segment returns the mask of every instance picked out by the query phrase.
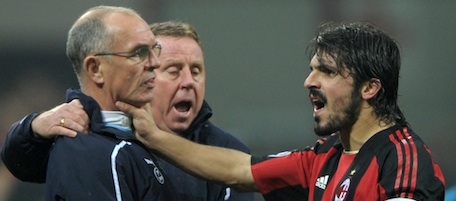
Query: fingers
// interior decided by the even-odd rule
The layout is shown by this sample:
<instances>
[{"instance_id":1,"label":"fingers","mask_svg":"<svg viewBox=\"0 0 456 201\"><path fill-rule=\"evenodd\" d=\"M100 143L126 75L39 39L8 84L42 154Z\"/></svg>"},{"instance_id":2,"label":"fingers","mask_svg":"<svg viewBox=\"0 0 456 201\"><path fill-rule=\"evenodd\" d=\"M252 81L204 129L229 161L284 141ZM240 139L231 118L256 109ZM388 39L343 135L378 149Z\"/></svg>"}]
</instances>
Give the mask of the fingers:
<instances>
[{"instance_id":1,"label":"fingers","mask_svg":"<svg viewBox=\"0 0 456 201\"><path fill-rule=\"evenodd\" d=\"M88 130L89 120L88 116L84 110L83 111L83 107L80 103L79 100L74 100L67 104L64 104L54 112L53 117L53 118L57 118L58 122L59 123L55 125L65 128L63 130L59 129L57 130L60 132L64 132L66 133L68 129L76 132L87 132Z\"/></svg>"},{"instance_id":2,"label":"fingers","mask_svg":"<svg viewBox=\"0 0 456 201\"><path fill-rule=\"evenodd\" d=\"M83 106L78 99L73 99L72 101L67 104L72 105L81 109L83 109Z\"/></svg>"},{"instance_id":3,"label":"fingers","mask_svg":"<svg viewBox=\"0 0 456 201\"><path fill-rule=\"evenodd\" d=\"M61 127L57 127L55 128L56 134L57 132L59 136L60 135L70 137L75 137L77 134L78 133L70 128L67 128L63 126L59 126Z\"/></svg>"},{"instance_id":4,"label":"fingers","mask_svg":"<svg viewBox=\"0 0 456 201\"><path fill-rule=\"evenodd\" d=\"M137 114L138 112L136 111L140 108L136 108L136 107L126 103L125 102L117 101L115 104L117 108L123 112L124 112L133 116L136 116L133 114Z\"/></svg>"},{"instance_id":5,"label":"fingers","mask_svg":"<svg viewBox=\"0 0 456 201\"><path fill-rule=\"evenodd\" d=\"M117 108L123 112L124 112L132 116L133 116L133 118L137 117L141 117L145 115L151 116L151 112L150 105L148 104L140 108L134 106L124 102L118 101L115 103Z\"/></svg>"},{"instance_id":6,"label":"fingers","mask_svg":"<svg viewBox=\"0 0 456 201\"><path fill-rule=\"evenodd\" d=\"M48 138L58 135L62 135L72 137L76 136L78 132L83 132L87 133L89 126L89 118L83 109L83 105L79 102L81 101L75 99L68 103L64 103L52 109L41 114L32 121L32 128L35 133L43 137Z\"/></svg>"},{"instance_id":7,"label":"fingers","mask_svg":"<svg viewBox=\"0 0 456 201\"><path fill-rule=\"evenodd\" d=\"M137 123L142 123L140 124L146 123L150 120L153 124L154 122L152 118L152 114L150 112L150 108L149 104L146 104L144 107L140 108L134 106L124 102L117 101L115 105L119 108L118 109L132 116L134 125L137 126L136 122Z\"/></svg>"},{"instance_id":8,"label":"fingers","mask_svg":"<svg viewBox=\"0 0 456 201\"><path fill-rule=\"evenodd\" d=\"M71 137L75 137L77 134L77 132L86 132L87 129L82 125L72 119L68 118L69 119L61 118L60 117L59 124L59 125L54 128L56 134Z\"/></svg>"},{"instance_id":9,"label":"fingers","mask_svg":"<svg viewBox=\"0 0 456 201\"><path fill-rule=\"evenodd\" d=\"M75 131L86 133L88 133L89 125L89 118L87 114L83 109L83 105L81 104L79 100L75 99L68 103L69 107L67 109L69 113L70 114L74 114L69 116L70 122L69 126L64 126Z\"/></svg>"},{"instance_id":10,"label":"fingers","mask_svg":"<svg viewBox=\"0 0 456 201\"><path fill-rule=\"evenodd\" d=\"M126 103L118 101L116 104L117 108L122 111L132 116L133 120L133 125L137 134L144 135L143 137L147 135L148 134L153 133L153 131L156 127L155 123L152 117L152 115L150 111L150 105L148 104L141 108L136 107Z\"/></svg>"}]
</instances>

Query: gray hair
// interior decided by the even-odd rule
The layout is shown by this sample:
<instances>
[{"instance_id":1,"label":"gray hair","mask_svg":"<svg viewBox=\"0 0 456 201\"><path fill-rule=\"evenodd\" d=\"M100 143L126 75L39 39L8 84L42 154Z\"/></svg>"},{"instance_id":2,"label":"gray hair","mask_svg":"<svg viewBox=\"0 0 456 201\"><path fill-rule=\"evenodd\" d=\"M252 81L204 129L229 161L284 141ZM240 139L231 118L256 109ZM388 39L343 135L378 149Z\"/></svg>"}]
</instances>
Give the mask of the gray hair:
<instances>
[{"instance_id":1,"label":"gray hair","mask_svg":"<svg viewBox=\"0 0 456 201\"><path fill-rule=\"evenodd\" d=\"M134 15L140 17L140 15L135 11L129 8L106 6L98 6L89 9L75 22L69 31L67 40L66 49L67 56L72 64L75 72L79 79L83 63L83 62L87 55L97 52L102 52L111 49L115 39L115 35L109 31L103 19L108 15L115 13L121 13L129 15Z\"/></svg>"}]
</instances>

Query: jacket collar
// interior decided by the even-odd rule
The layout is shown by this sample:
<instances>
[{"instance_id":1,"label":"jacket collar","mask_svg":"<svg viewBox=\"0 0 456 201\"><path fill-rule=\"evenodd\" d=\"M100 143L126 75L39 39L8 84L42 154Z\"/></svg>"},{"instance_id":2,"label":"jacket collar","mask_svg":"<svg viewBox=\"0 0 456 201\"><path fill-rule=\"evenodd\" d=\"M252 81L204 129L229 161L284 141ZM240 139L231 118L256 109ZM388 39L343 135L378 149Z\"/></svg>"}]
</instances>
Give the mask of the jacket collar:
<instances>
[{"instance_id":1,"label":"jacket collar","mask_svg":"<svg viewBox=\"0 0 456 201\"><path fill-rule=\"evenodd\" d=\"M132 132L124 131L110 127L105 126L101 113L101 109L98 103L91 97L84 94L81 90L71 88L66 90L66 101L69 102L74 99L78 99L81 103L90 120L89 128L90 132L96 133L123 140L134 140L135 138Z\"/></svg>"},{"instance_id":2,"label":"jacket collar","mask_svg":"<svg viewBox=\"0 0 456 201\"><path fill-rule=\"evenodd\" d=\"M188 136L194 134L194 133L199 131L200 127L206 123L209 120L213 113L212 110L207 102L204 99L203 104L197 116L196 117L190 125L188 129L181 133L181 135L186 136Z\"/></svg>"}]
</instances>

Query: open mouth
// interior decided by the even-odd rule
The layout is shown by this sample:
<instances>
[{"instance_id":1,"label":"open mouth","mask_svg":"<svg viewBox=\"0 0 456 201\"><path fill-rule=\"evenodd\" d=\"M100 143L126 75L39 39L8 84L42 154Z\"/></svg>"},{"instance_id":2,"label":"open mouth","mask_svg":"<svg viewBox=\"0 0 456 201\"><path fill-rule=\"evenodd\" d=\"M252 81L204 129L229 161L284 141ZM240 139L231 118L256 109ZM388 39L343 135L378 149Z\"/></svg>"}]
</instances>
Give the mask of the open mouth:
<instances>
[{"instance_id":1,"label":"open mouth","mask_svg":"<svg viewBox=\"0 0 456 201\"><path fill-rule=\"evenodd\" d=\"M180 112L187 112L191 109L192 105L193 104L189 101L181 101L174 105L175 109Z\"/></svg>"},{"instance_id":2,"label":"open mouth","mask_svg":"<svg viewBox=\"0 0 456 201\"><path fill-rule=\"evenodd\" d=\"M314 107L315 112L316 111L321 109L325 106L324 102L318 99L314 99L313 101L312 99L312 103Z\"/></svg>"},{"instance_id":3,"label":"open mouth","mask_svg":"<svg viewBox=\"0 0 456 201\"><path fill-rule=\"evenodd\" d=\"M318 111L325 107L326 101L326 99L324 95L319 91L311 89L311 91L309 95L309 97L314 108L314 111Z\"/></svg>"}]
</instances>

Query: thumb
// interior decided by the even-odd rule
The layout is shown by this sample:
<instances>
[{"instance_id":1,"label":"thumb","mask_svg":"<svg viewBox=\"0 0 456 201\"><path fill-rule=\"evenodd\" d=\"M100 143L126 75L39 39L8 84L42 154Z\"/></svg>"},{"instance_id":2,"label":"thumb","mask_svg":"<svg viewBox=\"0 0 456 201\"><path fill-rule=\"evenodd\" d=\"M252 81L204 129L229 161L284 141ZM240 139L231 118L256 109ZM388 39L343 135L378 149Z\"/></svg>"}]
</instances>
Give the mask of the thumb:
<instances>
[{"instance_id":1,"label":"thumb","mask_svg":"<svg viewBox=\"0 0 456 201\"><path fill-rule=\"evenodd\" d=\"M83 105L81 103L79 99L74 99L68 103L76 106L79 108L83 108Z\"/></svg>"},{"instance_id":2,"label":"thumb","mask_svg":"<svg viewBox=\"0 0 456 201\"><path fill-rule=\"evenodd\" d=\"M125 113L133 115L133 114L135 111L136 107L133 106L127 103L121 101L117 101L115 104L117 108L123 112L125 112Z\"/></svg>"}]
</instances>

